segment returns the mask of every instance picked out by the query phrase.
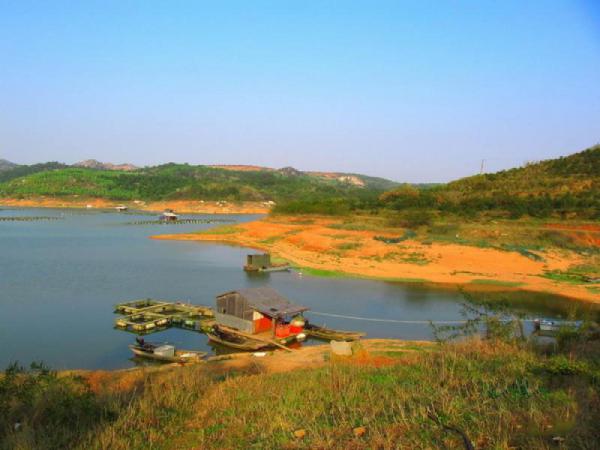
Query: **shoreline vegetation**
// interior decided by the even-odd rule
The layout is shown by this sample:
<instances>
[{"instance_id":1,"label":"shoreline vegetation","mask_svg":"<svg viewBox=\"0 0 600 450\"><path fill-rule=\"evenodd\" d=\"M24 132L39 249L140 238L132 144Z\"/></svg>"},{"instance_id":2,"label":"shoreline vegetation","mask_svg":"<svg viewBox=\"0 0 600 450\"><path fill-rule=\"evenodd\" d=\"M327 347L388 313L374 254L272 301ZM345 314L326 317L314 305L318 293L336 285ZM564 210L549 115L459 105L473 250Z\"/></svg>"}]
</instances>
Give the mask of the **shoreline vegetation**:
<instances>
[{"instance_id":1,"label":"shoreline vegetation","mask_svg":"<svg viewBox=\"0 0 600 450\"><path fill-rule=\"evenodd\" d=\"M180 448L233 449L260 448L463 448L464 436L477 448L549 448L564 444L568 448L593 448L600 437L597 424L600 419L599 397L598 336L566 333L555 348L542 349L509 337L499 328L485 339L473 338L453 343L429 343L380 339L355 342L352 356L341 357L331 354L328 345L305 347L292 353L274 352L260 358L247 354L209 363L118 371L72 371L57 373L37 364L30 371L15 365L0 375L0 448L74 448L79 449Z\"/></svg>"},{"instance_id":2,"label":"shoreline vegetation","mask_svg":"<svg viewBox=\"0 0 600 450\"><path fill-rule=\"evenodd\" d=\"M281 216L277 215L249 223L223 226L194 233L155 235L153 239L224 242L265 251L300 268L306 273L322 276L354 276L410 283L429 283L463 287L476 290L507 290L516 289L562 296L600 305L599 282L586 282L588 274L593 277L598 271L598 254L581 252L551 244L546 247L531 244L533 249L527 247L527 241L551 236L587 240L600 238L600 226L586 223L559 224L541 221L493 221L489 223L474 222L460 226L454 224L434 225L433 231L451 231L437 235L431 232L431 227L422 227L415 230L393 227L370 217L352 217Z\"/></svg>"}]
</instances>

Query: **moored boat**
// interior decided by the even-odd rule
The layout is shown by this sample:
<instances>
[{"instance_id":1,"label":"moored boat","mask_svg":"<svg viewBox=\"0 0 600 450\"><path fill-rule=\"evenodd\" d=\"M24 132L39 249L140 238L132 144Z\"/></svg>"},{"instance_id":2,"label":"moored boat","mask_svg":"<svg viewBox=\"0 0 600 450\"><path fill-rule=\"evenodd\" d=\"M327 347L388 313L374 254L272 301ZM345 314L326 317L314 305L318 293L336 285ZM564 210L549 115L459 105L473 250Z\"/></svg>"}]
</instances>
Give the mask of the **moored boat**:
<instances>
[{"instance_id":1,"label":"moored boat","mask_svg":"<svg viewBox=\"0 0 600 450\"><path fill-rule=\"evenodd\" d=\"M165 362L177 363L198 362L208 353L199 351L176 349L173 345L148 343L141 340L136 339L136 344L129 345L129 347L133 353L137 356L148 359Z\"/></svg>"},{"instance_id":2,"label":"moored boat","mask_svg":"<svg viewBox=\"0 0 600 450\"><path fill-rule=\"evenodd\" d=\"M210 341L233 348L242 350L253 351L263 349L271 346L269 343L261 340L251 338L234 332L215 325L211 330L206 333Z\"/></svg>"},{"instance_id":3,"label":"moored boat","mask_svg":"<svg viewBox=\"0 0 600 450\"><path fill-rule=\"evenodd\" d=\"M307 322L305 325L305 331L309 336L320 339L326 340L349 341L357 340L366 335L366 333L362 332L347 331L341 330L331 329L324 327L311 324Z\"/></svg>"},{"instance_id":4,"label":"moored boat","mask_svg":"<svg viewBox=\"0 0 600 450\"><path fill-rule=\"evenodd\" d=\"M169 221L177 221L179 217L172 209L167 209L159 216L159 220L168 222Z\"/></svg>"},{"instance_id":5,"label":"moored boat","mask_svg":"<svg viewBox=\"0 0 600 450\"><path fill-rule=\"evenodd\" d=\"M583 322L581 321L571 321L555 319L537 319L534 321L534 325L537 330L544 332L557 332L562 329L578 329L582 326Z\"/></svg>"}]
</instances>

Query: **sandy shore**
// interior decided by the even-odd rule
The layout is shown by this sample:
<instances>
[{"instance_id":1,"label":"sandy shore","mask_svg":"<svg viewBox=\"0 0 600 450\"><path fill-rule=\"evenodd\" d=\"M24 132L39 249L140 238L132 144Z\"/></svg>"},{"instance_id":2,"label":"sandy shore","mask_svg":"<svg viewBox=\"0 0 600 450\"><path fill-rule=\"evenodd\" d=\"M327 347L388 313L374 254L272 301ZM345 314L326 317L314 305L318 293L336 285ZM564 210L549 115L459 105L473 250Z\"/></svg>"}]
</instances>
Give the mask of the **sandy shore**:
<instances>
[{"instance_id":1,"label":"sandy shore","mask_svg":"<svg viewBox=\"0 0 600 450\"><path fill-rule=\"evenodd\" d=\"M320 271L327 271L329 275L336 273L387 280L440 283L490 289L516 289L555 294L600 304L600 295L596 287L559 282L543 277L545 272L551 270L566 270L572 265L585 263L583 257L572 252L543 252L544 261L535 261L516 252L454 244L434 242L430 244L409 240L393 244L387 244L373 238L386 233L379 231L358 231L331 228L339 222L335 219L321 218L309 220L291 217L275 217L200 233L161 235L152 238L197 241L220 241L267 251L298 266Z\"/></svg>"},{"instance_id":2,"label":"sandy shore","mask_svg":"<svg viewBox=\"0 0 600 450\"><path fill-rule=\"evenodd\" d=\"M124 205L133 210L161 212L168 208L180 213L217 214L267 214L270 209L269 205L261 202L224 202L185 200L162 201L153 202L131 201L122 202L93 198L49 198L42 197L29 199L20 199L0 198L0 206L13 207L63 208L89 208L96 209L113 208L119 205Z\"/></svg>"}]
</instances>

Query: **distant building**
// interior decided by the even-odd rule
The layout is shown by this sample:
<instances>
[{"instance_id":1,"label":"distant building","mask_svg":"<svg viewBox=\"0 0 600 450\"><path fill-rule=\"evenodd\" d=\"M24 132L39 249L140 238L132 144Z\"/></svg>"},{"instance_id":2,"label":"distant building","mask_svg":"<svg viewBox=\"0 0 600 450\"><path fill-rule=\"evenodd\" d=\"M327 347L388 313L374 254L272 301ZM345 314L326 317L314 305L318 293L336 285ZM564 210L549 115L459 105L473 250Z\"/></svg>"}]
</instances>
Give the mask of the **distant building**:
<instances>
[{"instance_id":1,"label":"distant building","mask_svg":"<svg viewBox=\"0 0 600 450\"><path fill-rule=\"evenodd\" d=\"M258 271L262 270L267 269L271 266L271 259L270 254L267 253L263 254L253 254L247 255L247 262L245 266L244 265L244 270L249 271Z\"/></svg>"}]
</instances>

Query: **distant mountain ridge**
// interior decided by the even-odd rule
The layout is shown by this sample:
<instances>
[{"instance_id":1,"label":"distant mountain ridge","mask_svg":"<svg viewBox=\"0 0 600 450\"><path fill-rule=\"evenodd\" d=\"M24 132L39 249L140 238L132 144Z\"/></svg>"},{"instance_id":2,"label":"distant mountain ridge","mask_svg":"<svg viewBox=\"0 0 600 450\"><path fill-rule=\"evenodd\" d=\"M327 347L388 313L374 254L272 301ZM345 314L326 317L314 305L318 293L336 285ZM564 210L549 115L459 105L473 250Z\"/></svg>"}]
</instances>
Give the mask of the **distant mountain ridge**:
<instances>
[{"instance_id":1,"label":"distant mountain ridge","mask_svg":"<svg viewBox=\"0 0 600 450\"><path fill-rule=\"evenodd\" d=\"M16 164L4 159L0 159L0 171L10 170L11 169L17 166L17 164Z\"/></svg>"},{"instance_id":2,"label":"distant mountain ridge","mask_svg":"<svg viewBox=\"0 0 600 450\"><path fill-rule=\"evenodd\" d=\"M138 168L130 164L117 165L88 160L69 166L59 163L48 163L29 166L18 166L0 173L0 197L13 197L24 198L42 196L59 197L69 196L94 197L118 200L169 200L184 199L242 201L276 201L300 198L347 198L361 202L366 198L374 199L384 191L395 187L399 184L386 179L355 174L320 172L303 172L291 167L276 169L253 166L212 166L169 163L157 166Z\"/></svg>"},{"instance_id":3,"label":"distant mountain ridge","mask_svg":"<svg viewBox=\"0 0 600 450\"><path fill-rule=\"evenodd\" d=\"M104 163L94 159L90 159L82 161L73 164L74 167L81 167L93 169L106 170L113 170L132 171L140 168L132 164L126 163L120 164Z\"/></svg>"}]
</instances>

